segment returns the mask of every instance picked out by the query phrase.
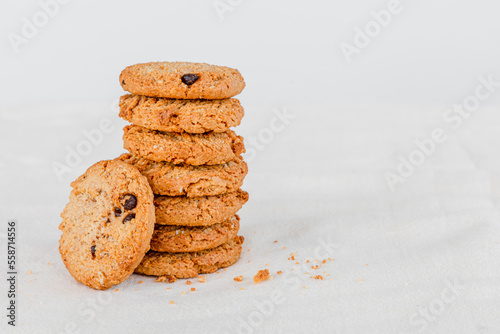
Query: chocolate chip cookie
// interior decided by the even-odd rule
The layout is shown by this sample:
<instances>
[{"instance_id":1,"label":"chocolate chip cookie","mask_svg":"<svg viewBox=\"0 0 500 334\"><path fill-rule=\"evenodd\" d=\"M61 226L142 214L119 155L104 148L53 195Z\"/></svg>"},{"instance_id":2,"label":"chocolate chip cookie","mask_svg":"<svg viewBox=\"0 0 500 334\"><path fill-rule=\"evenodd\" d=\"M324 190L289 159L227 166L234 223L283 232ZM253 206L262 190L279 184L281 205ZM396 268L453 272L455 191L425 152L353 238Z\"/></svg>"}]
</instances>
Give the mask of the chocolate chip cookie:
<instances>
[{"instance_id":1,"label":"chocolate chip cookie","mask_svg":"<svg viewBox=\"0 0 500 334\"><path fill-rule=\"evenodd\" d=\"M244 115L244 111L239 101L233 98L220 100L178 100L129 94L121 97L120 102L120 117L136 125L153 130L172 132L203 133L212 131L215 132L225 132L231 127L239 126L241 120Z\"/></svg>"},{"instance_id":2,"label":"chocolate chip cookie","mask_svg":"<svg viewBox=\"0 0 500 334\"><path fill-rule=\"evenodd\" d=\"M175 99L220 99L229 98L238 94L242 91L245 85L243 78L238 70L227 67L211 65L203 63L177 62L152 62L129 66L122 71L120 77L120 83L123 89L134 94L156 97L161 97Z\"/></svg>"},{"instance_id":3,"label":"chocolate chip cookie","mask_svg":"<svg viewBox=\"0 0 500 334\"><path fill-rule=\"evenodd\" d=\"M217 247L222 244L227 242L235 237L239 229L239 223L240 219L236 214L229 219L209 226L200 226L196 227L169 225L156 225L150 245L152 251L163 252L196 252Z\"/></svg>"},{"instance_id":4,"label":"chocolate chip cookie","mask_svg":"<svg viewBox=\"0 0 500 334\"><path fill-rule=\"evenodd\" d=\"M244 178L248 171L247 165L240 156L235 159L224 164L207 166L177 165L166 162L157 162L129 154L122 154L118 159L134 165L148 180L154 193L159 195L196 197L217 195L235 191L241 187Z\"/></svg>"},{"instance_id":5,"label":"chocolate chip cookie","mask_svg":"<svg viewBox=\"0 0 500 334\"><path fill-rule=\"evenodd\" d=\"M220 268L224 268L233 264L237 261L241 253L242 245L244 238L241 236L235 236L232 240L213 249L190 253L164 253L151 251L147 253L140 265L135 270L136 273L156 276L173 276L179 278L186 278L195 277L199 274L206 273L212 273L216 271Z\"/></svg>"},{"instance_id":6,"label":"chocolate chip cookie","mask_svg":"<svg viewBox=\"0 0 500 334\"><path fill-rule=\"evenodd\" d=\"M154 228L155 218L153 199L153 194L146 178L133 166L118 160L99 162L90 167L83 175L71 183L72 189L69 200L61 215L63 219L59 227L62 232L59 249L64 263L68 270L75 279L95 289L106 289L127 279L141 261L148 249Z\"/></svg>"},{"instance_id":7,"label":"chocolate chip cookie","mask_svg":"<svg viewBox=\"0 0 500 334\"><path fill-rule=\"evenodd\" d=\"M213 196L194 197L178 196L174 197L166 196L156 196L154 200L156 216L156 224L163 225L198 226L208 226L226 220L235 215L248 200L249 194L239 188L237 191Z\"/></svg>"},{"instance_id":8,"label":"chocolate chip cookie","mask_svg":"<svg viewBox=\"0 0 500 334\"><path fill-rule=\"evenodd\" d=\"M212 132L203 134L195 134L164 132L148 129L134 125L125 126L123 136L124 146L129 152L154 161L162 161L171 162L175 164L204 165L213 165L225 163L235 158L245 151L242 137L238 136L231 130L219 133Z\"/></svg>"}]
</instances>

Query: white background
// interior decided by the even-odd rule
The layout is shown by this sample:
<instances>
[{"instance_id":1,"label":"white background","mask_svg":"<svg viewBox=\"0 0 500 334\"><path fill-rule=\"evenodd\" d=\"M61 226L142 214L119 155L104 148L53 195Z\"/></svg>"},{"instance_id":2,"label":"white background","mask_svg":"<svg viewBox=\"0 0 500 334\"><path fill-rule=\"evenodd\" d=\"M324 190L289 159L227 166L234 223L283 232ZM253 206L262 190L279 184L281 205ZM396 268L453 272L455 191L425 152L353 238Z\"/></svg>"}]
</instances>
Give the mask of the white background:
<instances>
[{"instance_id":1,"label":"white background","mask_svg":"<svg viewBox=\"0 0 500 334\"><path fill-rule=\"evenodd\" d=\"M29 19L41 9L36 1L4 0L0 8L2 59L0 70L2 74L2 103L11 106L30 103L57 101L108 100L121 92L116 75L126 66L139 62L158 60L200 61L237 67L244 75L249 86L240 97L253 104L389 103L420 104L449 104L457 95L467 90L478 74L496 70L500 53L498 45L498 2L486 0L466 1L461 0L421 1L400 0L402 11L394 16L390 24L348 65L339 48L340 43L353 41L355 27L363 28L371 18L370 12L387 8L388 1L232 1L240 4L223 14L224 21L217 14L212 1L70 1L25 45L15 55L6 35L10 32L20 34L24 16Z\"/></svg>"},{"instance_id":2,"label":"white background","mask_svg":"<svg viewBox=\"0 0 500 334\"><path fill-rule=\"evenodd\" d=\"M37 1L3 0L0 6L0 145L1 276L5 274L6 221L13 218L18 220L18 331L36 333L159 332L233 332L440 333L500 333L500 156L499 86L456 129L442 118L450 108L473 95L481 77L500 81L499 2L483 0L401 1L401 10L349 63L340 50L341 43L353 44L356 32L374 19L370 14L387 8L389 1L233 1L232 9L219 16L211 1L69 1L16 52L8 37L22 32L23 18L30 20L42 9ZM121 138L124 122L117 117L116 101L123 92L117 80L121 69L133 63L164 60L200 61L239 68L248 86L238 97L245 107L245 118L236 132L253 141L246 141L250 171L243 185L252 198L240 212L245 245L241 260L225 272L208 276L208 283L193 283L198 291L191 293L183 280L171 285L136 275L118 287L119 291L96 292L74 281L64 267L57 252L59 216L70 192L69 183L96 161L113 158L123 152ZM447 139L392 190L385 177L388 172L397 174L402 159L408 159L418 148L415 141L427 140L435 128L442 128ZM109 120L114 127L67 171L59 176L54 164L67 164L69 153L87 140L84 133L98 129L101 120ZM306 258L332 258L320 270L302 270ZM280 131L268 131L276 114L292 114ZM275 279L254 286L252 276L267 267ZM7 306L5 278L0 276L1 311ZM323 257L314 253L325 244L329 245ZM242 283L233 282L233 276L245 275ZM309 278L317 273L326 277L323 281ZM293 251L300 264L287 260ZM2 311L2 328L8 328Z\"/></svg>"}]
</instances>

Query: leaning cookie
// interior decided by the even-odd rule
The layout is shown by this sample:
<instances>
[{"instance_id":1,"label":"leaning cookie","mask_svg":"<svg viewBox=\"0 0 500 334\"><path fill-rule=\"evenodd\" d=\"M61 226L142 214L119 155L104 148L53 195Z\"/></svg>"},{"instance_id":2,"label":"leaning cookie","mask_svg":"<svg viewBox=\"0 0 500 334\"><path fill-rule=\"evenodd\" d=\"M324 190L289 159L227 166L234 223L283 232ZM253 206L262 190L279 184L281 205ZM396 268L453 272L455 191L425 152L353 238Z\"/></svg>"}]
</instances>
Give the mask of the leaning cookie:
<instances>
[{"instance_id":1,"label":"leaning cookie","mask_svg":"<svg viewBox=\"0 0 500 334\"><path fill-rule=\"evenodd\" d=\"M114 160L99 162L90 167L86 172L71 184L73 189L70 195L69 201L61 215L63 220L59 227L62 232L59 248L63 262L72 276L82 283L95 289L106 289L127 279L141 261L148 249L154 228L155 218L153 199L153 194L146 178L133 166L121 161Z\"/></svg>"},{"instance_id":2,"label":"leaning cookie","mask_svg":"<svg viewBox=\"0 0 500 334\"><path fill-rule=\"evenodd\" d=\"M123 136L124 146L129 152L154 161L162 161L171 162L175 164L204 165L213 165L225 163L234 159L245 151L242 137L236 135L233 131L229 130L225 132L217 133L213 132L202 134L174 133L151 130L134 125L125 126Z\"/></svg>"},{"instance_id":3,"label":"leaning cookie","mask_svg":"<svg viewBox=\"0 0 500 334\"><path fill-rule=\"evenodd\" d=\"M229 219L219 223L209 226L194 227L169 225L156 225L150 245L152 251L177 253L178 252L196 252L214 248L233 239L236 235L239 229L239 217L236 215Z\"/></svg>"},{"instance_id":4,"label":"leaning cookie","mask_svg":"<svg viewBox=\"0 0 500 334\"><path fill-rule=\"evenodd\" d=\"M236 236L232 240L213 249L190 253L174 253L148 252L139 266L135 269L135 273L156 276L174 276L178 278L186 278L195 277L199 274L208 273L212 273L216 271L220 268L224 268L236 263L241 253L244 237L240 236Z\"/></svg>"},{"instance_id":5,"label":"leaning cookie","mask_svg":"<svg viewBox=\"0 0 500 334\"><path fill-rule=\"evenodd\" d=\"M245 86L243 78L238 70L227 67L211 65L203 63L175 62L153 62L133 65L126 68L120 73L120 83L123 89L131 93L136 94L155 97L161 97L175 99L220 99L229 98L238 94L242 91Z\"/></svg>"},{"instance_id":6,"label":"leaning cookie","mask_svg":"<svg viewBox=\"0 0 500 334\"><path fill-rule=\"evenodd\" d=\"M172 132L203 133L210 132L225 132L231 127L235 127L239 125L244 114L244 111L239 101L235 98L219 100L181 100L151 97L131 94L121 96L120 103L120 117L136 125L153 130Z\"/></svg>"},{"instance_id":7,"label":"leaning cookie","mask_svg":"<svg viewBox=\"0 0 500 334\"><path fill-rule=\"evenodd\" d=\"M241 187L244 178L248 171L247 165L240 156L226 164L206 166L176 165L166 162L157 162L129 154L122 154L118 159L136 166L142 174L146 176L154 193L159 195L196 197L218 195L235 191Z\"/></svg>"},{"instance_id":8,"label":"leaning cookie","mask_svg":"<svg viewBox=\"0 0 500 334\"><path fill-rule=\"evenodd\" d=\"M228 219L237 213L247 201L249 197L248 193L240 189L236 191L213 196L194 197L178 196L174 197L166 196L156 196L154 200L156 216L156 225L163 225L194 226L209 226Z\"/></svg>"}]
</instances>

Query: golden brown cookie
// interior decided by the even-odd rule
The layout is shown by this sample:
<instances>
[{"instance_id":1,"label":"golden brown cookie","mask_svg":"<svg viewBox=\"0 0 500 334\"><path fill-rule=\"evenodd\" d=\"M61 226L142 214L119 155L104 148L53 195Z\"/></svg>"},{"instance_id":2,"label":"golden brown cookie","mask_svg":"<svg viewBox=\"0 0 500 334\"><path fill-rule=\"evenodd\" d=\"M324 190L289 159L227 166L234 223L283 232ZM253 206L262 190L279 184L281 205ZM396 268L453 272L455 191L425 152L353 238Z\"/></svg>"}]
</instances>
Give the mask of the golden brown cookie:
<instances>
[{"instance_id":1,"label":"golden brown cookie","mask_svg":"<svg viewBox=\"0 0 500 334\"><path fill-rule=\"evenodd\" d=\"M239 101L233 98L220 100L181 100L151 97L131 94L121 96L120 103L120 117L136 125L153 130L172 132L203 133L212 131L217 132L225 132L231 127L239 126L241 120L244 115L244 111Z\"/></svg>"},{"instance_id":2,"label":"golden brown cookie","mask_svg":"<svg viewBox=\"0 0 500 334\"><path fill-rule=\"evenodd\" d=\"M163 225L198 226L208 226L226 220L235 215L248 200L249 194L239 188L237 191L213 196L194 197L178 196L174 197L166 196L156 196L154 201L156 216L156 225Z\"/></svg>"},{"instance_id":3,"label":"golden brown cookie","mask_svg":"<svg viewBox=\"0 0 500 334\"><path fill-rule=\"evenodd\" d=\"M239 223L240 219L236 214L232 217L222 222L209 226L200 226L196 227L168 225L156 225L150 245L152 251L177 253L178 252L196 252L217 247L222 244L227 242L235 237L239 229Z\"/></svg>"},{"instance_id":4,"label":"golden brown cookie","mask_svg":"<svg viewBox=\"0 0 500 334\"><path fill-rule=\"evenodd\" d=\"M122 71L120 75L120 83L123 89L134 94L156 97L160 97L176 99L220 99L229 98L238 94L242 91L245 85L243 78L238 70L227 67L211 65L203 63L175 62L152 62L129 66Z\"/></svg>"},{"instance_id":5,"label":"golden brown cookie","mask_svg":"<svg viewBox=\"0 0 500 334\"><path fill-rule=\"evenodd\" d=\"M162 161L171 162L175 164L204 165L213 165L225 163L235 158L245 151L242 137L238 136L231 130L219 133L212 132L203 134L195 134L164 132L148 129L134 125L125 126L123 136L124 146L129 152L154 161Z\"/></svg>"},{"instance_id":6,"label":"golden brown cookie","mask_svg":"<svg viewBox=\"0 0 500 334\"><path fill-rule=\"evenodd\" d=\"M186 278L195 277L199 274L206 273L212 273L216 271L220 268L224 268L233 264L237 261L241 253L242 245L244 238L241 236L236 236L232 240L213 249L190 253L164 253L151 251L147 253L140 265L135 269L135 273L157 276L173 276L179 278Z\"/></svg>"},{"instance_id":7,"label":"golden brown cookie","mask_svg":"<svg viewBox=\"0 0 500 334\"><path fill-rule=\"evenodd\" d=\"M95 289L106 289L127 279L141 261L148 249L154 228L155 218L153 199L153 194L146 178L133 166L122 161L114 160L99 162L90 167L86 172L71 184L73 189L70 194L69 201L61 215L63 220L59 227L62 232L59 248L63 262L73 277L84 284Z\"/></svg>"},{"instance_id":8,"label":"golden brown cookie","mask_svg":"<svg viewBox=\"0 0 500 334\"><path fill-rule=\"evenodd\" d=\"M226 164L207 166L175 165L167 162L157 162L129 154L122 154L118 159L134 165L148 180L154 193L158 195L195 197L217 195L235 191L241 187L244 178L248 171L247 165L240 156Z\"/></svg>"}]
</instances>

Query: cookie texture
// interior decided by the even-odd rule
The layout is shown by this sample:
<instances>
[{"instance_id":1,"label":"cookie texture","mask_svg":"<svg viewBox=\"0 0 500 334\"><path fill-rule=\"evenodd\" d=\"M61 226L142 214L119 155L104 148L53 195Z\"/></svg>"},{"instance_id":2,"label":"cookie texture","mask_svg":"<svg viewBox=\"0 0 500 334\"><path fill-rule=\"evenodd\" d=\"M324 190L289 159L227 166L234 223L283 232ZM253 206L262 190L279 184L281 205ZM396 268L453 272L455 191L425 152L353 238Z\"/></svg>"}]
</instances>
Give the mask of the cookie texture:
<instances>
[{"instance_id":1,"label":"cookie texture","mask_svg":"<svg viewBox=\"0 0 500 334\"><path fill-rule=\"evenodd\" d=\"M196 252L214 248L233 239L236 235L239 229L239 224L240 218L236 215L220 223L209 226L190 227L188 226L162 225L156 225L150 245L152 251L163 252Z\"/></svg>"},{"instance_id":2,"label":"cookie texture","mask_svg":"<svg viewBox=\"0 0 500 334\"><path fill-rule=\"evenodd\" d=\"M135 270L136 273L156 276L173 276L179 278L188 278L195 277L199 274L216 272L217 269L229 266L236 263L241 253L242 245L244 239L242 236L236 236L232 240L213 249L190 253L174 253L148 252L139 266Z\"/></svg>"},{"instance_id":3,"label":"cookie texture","mask_svg":"<svg viewBox=\"0 0 500 334\"><path fill-rule=\"evenodd\" d=\"M235 127L239 125L244 114L244 111L239 101L233 98L218 100L181 100L151 97L131 94L120 97L120 111L119 116L132 123L139 126L154 130L171 132L203 133L212 131L215 132L225 132L231 127Z\"/></svg>"},{"instance_id":4,"label":"cookie texture","mask_svg":"<svg viewBox=\"0 0 500 334\"><path fill-rule=\"evenodd\" d=\"M120 73L120 83L123 89L134 94L175 99L220 99L229 98L238 94L242 91L245 86L243 78L238 70L222 66L211 65L204 63L176 62L153 62L133 65L126 68Z\"/></svg>"},{"instance_id":5,"label":"cookie texture","mask_svg":"<svg viewBox=\"0 0 500 334\"><path fill-rule=\"evenodd\" d=\"M68 203L61 214L63 220L59 227L62 232L59 248L62 259L66 267L74 278L82 283L95 289L106 289L127 279L141 261L148 249L154 228L155 218L153 199L153 194L146 178L133 166L122 161L114 160L99 162L90 167L83 175L71 183L72 189Z\"/></svg>"},{"instance_id":6,"label":"cookie texture","mask_svg":"<svg viewBox=\"0 0 500 334\"><path fill-rule=\"evenodd\" d=\"M249 197L248 193L240 189L236 191L214 196L193 197L179 196L174 197L166 196L156 196L154 200L156 216L156 225L163 225L198 226L209 226L228 219L237 213L247 201Z\"/></svg>"},{"instance_id":7,"label":"cookie texture","mask_svg":"<svg viewBox=\"0 0 500 334\"><path fill-rule=\"evenodd\" d=\"M154 161L164 161L171 162L175 164L204 165L212 165L225 163L235 158L245 151L242 137L236 135L233 131L229 130L225 132L217 133L213 132L202 134L174 133L151 130L134 125L125 126L123 136L124 146L129 152Z\"/></svg>"},{"instance_id":8,"label":"cookie texture","mask_svg":"<svg viewBox=\"0 0 500 334\"><path fill-rule=\"evenodd\" d=\"M123 154L116 159L124 161L137 167L142 174L146 176L154 193L158 195L196 197L217 195L235 191L241 187L244 178L248 171L247 165L240 156L235 159L224 164L208 166L177 165L166 162L157 162L129 154Z\"/></svg>"}]
</instances>

